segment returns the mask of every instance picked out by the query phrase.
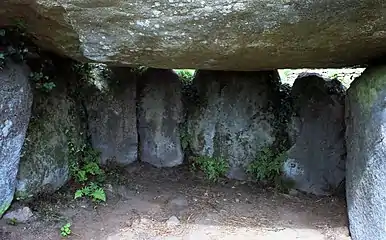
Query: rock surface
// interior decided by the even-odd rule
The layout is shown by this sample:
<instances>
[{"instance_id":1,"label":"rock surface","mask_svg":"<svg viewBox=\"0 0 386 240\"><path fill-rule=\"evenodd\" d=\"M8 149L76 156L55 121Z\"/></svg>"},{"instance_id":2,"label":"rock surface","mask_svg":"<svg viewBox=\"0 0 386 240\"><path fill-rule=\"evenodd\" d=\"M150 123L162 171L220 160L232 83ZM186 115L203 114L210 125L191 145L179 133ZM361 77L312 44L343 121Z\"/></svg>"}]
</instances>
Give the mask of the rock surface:
<instances>
[{"instance_id":1,"label":"rock surface","mask_svg":"<svg viewBox=\"0 0 386 240\"><path fill-rule=\"evenodd\" d=\"M369 67L363 74L363 75L354 81L347 93L346 108L346 122L347 128L346 132L347 152L347 171L346 182L349 223L352 240L372 239L377 240L386 239L386 206L385 202L386 198L385 184L386 180L386 143L384 139L386 135L386 65L382 66Z\"/></svg>"},{"instance_id":2,"label":"rock surface","mask_svg":"<svg viewBox=\"0 0 386 240\"><path fill-rule=\"evenodd\" d=\"M251 161L255 160L259 151L266 147L271 145L275 140L273 125L274 117L270 104L274 101L275 95L274 89L279 80L278 74L274 71L260 72L227 72L198 70L194 82L198 96L198 101L189 114L187 137L192 153L197 156L203 156L221 158L229 162L230 168L228 177L241 180L246 178L245 169Z\"/></svg>"},{"instance_id":3,"label":"rock surface","mask_svg":"<svg viewBox=\"0 0 386 240\"><path fill-rule=\"evenodd\" d=\"M0 167L0 218L8 208L13 198L16 185L16 177L18 169L21 151L24 141L31 113L32 95L28 77L29 77L30 70L26 66L8 62L4 68L5 69L0 70Z\"/></svg>"},{"instance_id":4,"label":"rock surface","mask_svg":"<svg viewBox=\"0 0 386 240\"><path fill-rule=\"evenodd\" d=\"M6 220L14 221L17 223L27 223L33 219L34 215L30 208L28 207L24 207L10 212L8 212L6 213L3 218Z\"/></svg>"},{"instance_id":5,"label":"rock surface","mask_svg":"<svg viewBox=\"0 0 386 240\"><path fill-rule=\"evenodd\" d=\"M171 228L174 227L179 226L181 224L179 220L176 216L173 216L169 218L166 222L167 227Z\"/></svg>"},{"instance_id":6,"label":"rock surface","mask_svg":"<svg viewBox=\"0 0 386 240\"><path fill-rule=\"evenodd\" d=\"M295 188L302 191L319 195L325 195L332 194L345 178L345 162L346 154L344 134L345 129L344 120L344 89L340 82L336 80L329 81L315 74L307 74L299 77L294 83L291 94L294 100L294 113L291 126L296 129L289 130L295 133L294 139L295 143L286 154L286 158L283 171L286 177L294 181Z\"/></svg>"},{"instance_id":7,"label":"rock surface","mask_svg":"<svg viewBox=\"0 0 386 240\"><path fill-rule=\"evenodd\" d=\"M15 196L20 199L28 199L42 193L52 193L64 185L69 180L69 166L71 158L71 150L69 146L70 141L78 150L84 144L85 129L81 128L82 124L78 113L76 103L69 95L69 89L66 88L64 79L60 76L66 76L65 80L74 78L70 71L57 72L58 79L55 81L56 87L49 91L48 93L40 90L35 90L34 95L34 101L32 109L32 115L23 149L18 172Z\"/></svg>"},{"instance_id":8,"label":"rock surface","mask_svg":"<svg viewBox=\"0 0 386 240\"><path fill-rule=\"evenodd\" d=\"M86 92L86 105L88 116L88 121L90 134L93 147L101 153L101 163L104 164L110 162L122 165L127 165L137 160L138 156L137 146L138 142L137 130L136 107L137 75L129 68L123 68L115 67L108 70L95 68L96 72L93 84Z\"/></svg>"},{"instance_id":9,"label":"rock surface","mask_svg":"<svg viewBox=\"0 0 386 240\"><path fill-rule=\"evenodd\" d=\"M292 0L245 0L235 1L227 0L185 1L181 0L165 1L149 1L117 0L113 1L89 0L18 0L18 1L0 1L0 22L4 24L13 24L23 22L29 32L36 36L39 45L76 58L84 58L101 62L145 65L160 68L185 68L231 70L252 70L309 67L334 67L361 64L373 57L377 57L386 52L386 22L382 20L386 7L383 1L363 0L349 0L341 1L319 0L298 1Z\"/></svg>"},{"instance_id":10,"label":"rock surface","mask_svg":"<svg viewBox=\"0 0 386 240\"><path fill-rule=\"evenodd\" d=\"M183 108L181 92L182 87L181 82L176 74L172 70L154 69L149 69L142 73L140 84L141 82L138 109L139 148L141 161L147 162L157 167L172 167L182 164L184 156L181 145L179 126L183 119Z\"/></svg>"}]
</instances>

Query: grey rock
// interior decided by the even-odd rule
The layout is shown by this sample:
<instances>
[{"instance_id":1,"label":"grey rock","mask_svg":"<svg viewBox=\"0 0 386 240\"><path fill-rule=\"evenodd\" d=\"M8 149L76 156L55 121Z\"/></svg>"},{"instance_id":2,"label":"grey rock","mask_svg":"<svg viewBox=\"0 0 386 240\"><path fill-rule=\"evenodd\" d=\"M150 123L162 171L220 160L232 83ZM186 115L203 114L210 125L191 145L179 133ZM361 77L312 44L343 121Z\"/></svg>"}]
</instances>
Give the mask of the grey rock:
<instances>
[{"instance_id":1,"label":"grey rock","mask_svg":"<svg viewBox=\"0 0 386 240\"><path fill-rule=\"evenodd\" d=\"M173 216L169 218L166 222L167 227L171 227L170 228L178 226L181 224L179 220L176 216Z\"/></svg>"},{"instance_id":2,"label":"grey rock","mask_svg":"<svg viewBox=\"0 0 386 240\"><path fill-rule=\"evenodd\" d=\"M256 159L259 152L265 147L269 147L275 140L275 136L273 125L275 120L271 105L277 95L274 89L279 81L278 75L276 71L259 72L228 72L199 70L196 73L194 84L197 90L198 100L190 111L188 122L188 141L193 154L197 156L203 156L220 158L229 162L230 168L227 177L242 180L246 179L246 168L250 162Z\"/></svg>"},{"instance_id":3,"label":"grey rock","mask_svg":"<svg viewBox=\"0 0 386 240\"><path fill-rule=\"evenodd\" d=\"M163 1L156 0L146 1L124 0L107 1L71 0L18 0L18 1L0 1L0 21L5 25L15 23L14 19L25 19L27 31L33 34L41 46L75 58L115 64L143 65L158 68L183 68L233 70L253 70L310 67L339 67L366 63L368 59L378 56L386 50L386 21L377 21L382 18L386 9L383 1L365 0L347 0L343 1L317 0L298 1L290 0L249 0Z\"/></svg>"},{"instance_id":4,"label":"grey rock","mask_svg":"<svg viewBox=\"0 0 386 240\"><path fill-rule=\"evenodd\" d=\"M294 112L290 126L298 128L295 131L290 129L290 132L295 132L295 144L291 147L287 153L283 169L284 174L286 178L293 180L296 189L309 193L320 195L328 195L333 193L340 185L345 177L345 160L346 154L344 134L345 129L344 120L344 89L340 82L336 80L329 81L315 74L308 74L300 77L294 83L291 94L294 100Z\"/></svg>"},{"instance_id":5,"label":"grey rock","mask_svg":"<svg viewBox=\"0 0 386 240\"><path fill-rule=\"evenodd\" d=\"M386 192L385 188L386 178L386 143L384 139L386 135L386 65L370 67L366 69L362 76L354 81L347 93L346 104L346 123L347 127L346 132L347 157L346 191L350 231L352 240L372 239L377 240L381 240L386 239L386 203Z\"/></svg>"},{"instance_id":6,"label":"grey rock","mask_svg":"<svg viewBox=\"0 0 386 240\"><path fill-rule=\"evenodd\" d=\"M34 215L30 208L28 207L24 207L13 211L8 212L5 214L4 214L3 218L6 220L16 221L16 223L27 223L33 220Z\"/></svg>"},{"instance_id":7,"label":"grey rock","mask_svg":"<svg viewBox=\"0 0 386 240\"><path fill-rule=\"evenodd\" d=\"M15 195L18 199L26 200L43 193L52 193L64 185L69 179L69 164L72 156L69 144L73 144L76 149L80 149L85 143L85 129L83 129L77 104L69 95L69 89L65 86L65 82L75 78L75 74L68 68L61 67L56 73L57 77L55 81L56 87L47 93L40 90L35 90L34 95L34 100L32 108L32 116L29 124L25 141L23 146L17 179L17 183ZM60 76L66 76L65 80Z\"/></svg>"},{"instance_id":8,"label":"grey rock","mask_svg":"<svg viewBox=\"0 0 386 240\"><path fill-rule=\"evenodd\" d=\"M136 73L129 68L123 68L117 67L108 69L100 66L93 69L95 72L94 77L90 83L90 89L87 90L86 105L88 116L88 121L90 134L93 147L101 153L101 163L106 164L110 162L122 165L126 165L132 163L138 159L138 153L137 149L138 141L136 111Z\"/></svg>"},{"instance_id":9,"label":"grey rock","mask_svg":"<svg viewBox=\"0 0 386 240\"><path fill-rule=\"evenodd\" d=\"M180 124L183 120L183 112L181 90L181 83L177 75L172 70L152 69L148 69L142 74L139 101L138 119L139 129L139 135L140 141L139 145L141 161L147 162L157 167L172 167L182 164L184 156L181 145L179 127Z\"/></svg>"},{"instance_id":10,"label":"grey rock","mask_svg":"<svg viewBox=\"0 0 386 240\"><path fill-rule=\"evenodd\" d=\"M25 65L19 65L9 61L4 68L5 69L0 70L0 167L0 218L8 208L13 200L20 157L21 152L30 118L32 101L32 94L28 79L30 71Z\"/></svg>"}]
</instances>

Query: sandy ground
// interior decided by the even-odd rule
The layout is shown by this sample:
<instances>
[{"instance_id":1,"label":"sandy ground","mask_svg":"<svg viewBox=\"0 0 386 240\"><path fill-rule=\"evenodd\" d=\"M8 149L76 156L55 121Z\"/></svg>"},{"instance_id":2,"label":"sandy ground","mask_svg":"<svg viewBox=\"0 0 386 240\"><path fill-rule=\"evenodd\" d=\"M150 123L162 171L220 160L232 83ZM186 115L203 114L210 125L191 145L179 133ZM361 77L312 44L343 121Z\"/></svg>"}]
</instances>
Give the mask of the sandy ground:
<instances>
[{"instance_id":1,"label":"sandy ground","mask_svg":"<svg viewBox=\"0 0 386 240\"><path fill-rule=\"evenodd\" d=\"M224 180L216 184L210 184L203 179L202 175L192 173L185 168L157 169L147 165L137 164L110 175L106 188L108 200L105 204L95 204L88 200L73 200L73 189L67 187L59 192L27 204L34 212L36 219L28 224L9 225L4 220L0 220L0 239L9 240L40 240L61 239L59 228L70 221L72 233L67 239L82 240L241 240L247 239L254 240L349 240L345 201L336 197L319 198L300 194L294 196L276 192L272 189L267 189L243 182ZM174 215L180 222L173 224L167 222Z\"/></svg>"}]
</instances>

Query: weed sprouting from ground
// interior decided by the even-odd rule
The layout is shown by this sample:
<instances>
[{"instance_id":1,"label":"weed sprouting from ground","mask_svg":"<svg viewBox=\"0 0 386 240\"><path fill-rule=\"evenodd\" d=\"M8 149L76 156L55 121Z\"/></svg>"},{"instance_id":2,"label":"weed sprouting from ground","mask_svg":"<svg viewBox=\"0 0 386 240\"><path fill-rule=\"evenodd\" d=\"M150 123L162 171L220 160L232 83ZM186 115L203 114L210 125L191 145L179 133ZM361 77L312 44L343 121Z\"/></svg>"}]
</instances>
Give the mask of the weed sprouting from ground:
<instances>
[{"instance_id":1,"label":"weed sprouting from ground","mask_svg":"<svg viewBox=\"0 0 386 240\"><path fill-rule=\"evenodd\" d=\"M270 148L266 147L267 148L262 149L257 156L256 160L250 163L247 169L247 173L251 175L254 180L261 181L273 181L281 174L281 170L285 156L285 154L278 155L273 152Z\"/></svg>"},{"instance_id":2,"label":"weed sprouting from ground","mask_svg":"<svg viewBox=\"0 0 386 240\"><path fill-rule=\"evenodd\" d=\"M106 200L106 195L104 189L101 187L106 178L105 173L99 166L99 153L90 147L85 144L79 147L69 139L68 146L70 153L70 172L71 176L75 182L81 186L80 188L76 190L74 197L76 199L83 197L88 197L92 200L96 202L102 201L105 202Z\"/></svg>"},{"instance_id":3,"label":"weed sprouting from ground","mask_svg":"<svg viewBox=\"0 0 386 240\"><path fill-rule=\"evenodd\" d=\"M208 180L212 182L217 182L220 178L221 177L225 176L229 169L229 164L225 159L217 157L200 156L195 158L192 164L192 170L198 170L198 169L204 172Z\"/></svg>"},{"instance_id":4,"label":"weed sprouting from ground","mask_svg":"<svg viewBox=\"0 0 386 240\"><path fill-rule=\"evenodd\" d=\"M67 223L61 227L60 230L60 235L63 237L69 237L67 236L71 235L72 232L71 227L71 223Z\"/></svg>"}]
</instances>

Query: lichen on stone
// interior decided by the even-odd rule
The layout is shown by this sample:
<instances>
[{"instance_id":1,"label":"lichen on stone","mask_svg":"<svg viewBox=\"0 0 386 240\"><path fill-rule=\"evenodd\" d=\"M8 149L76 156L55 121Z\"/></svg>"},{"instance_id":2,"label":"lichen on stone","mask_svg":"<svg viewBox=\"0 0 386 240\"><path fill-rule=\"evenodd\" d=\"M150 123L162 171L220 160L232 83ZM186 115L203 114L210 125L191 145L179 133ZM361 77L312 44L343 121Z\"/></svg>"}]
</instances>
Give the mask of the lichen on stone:
<instances>
[{"instance_id":1,"label":"lichen on stone","mask_svg":"<svg viewBox=\"0 0 386 240\"><path fill-rule=\"evenodd\" d=\"M362 106L362 109L368 113L371 111L371 107L378 97L378 93L384 89L386 85L386 66L378 66L373 68L365 70L362 75L355 80L351 85L350 89L348 90L348 94L352 95Z\"/></svg>"}]
</instances>

